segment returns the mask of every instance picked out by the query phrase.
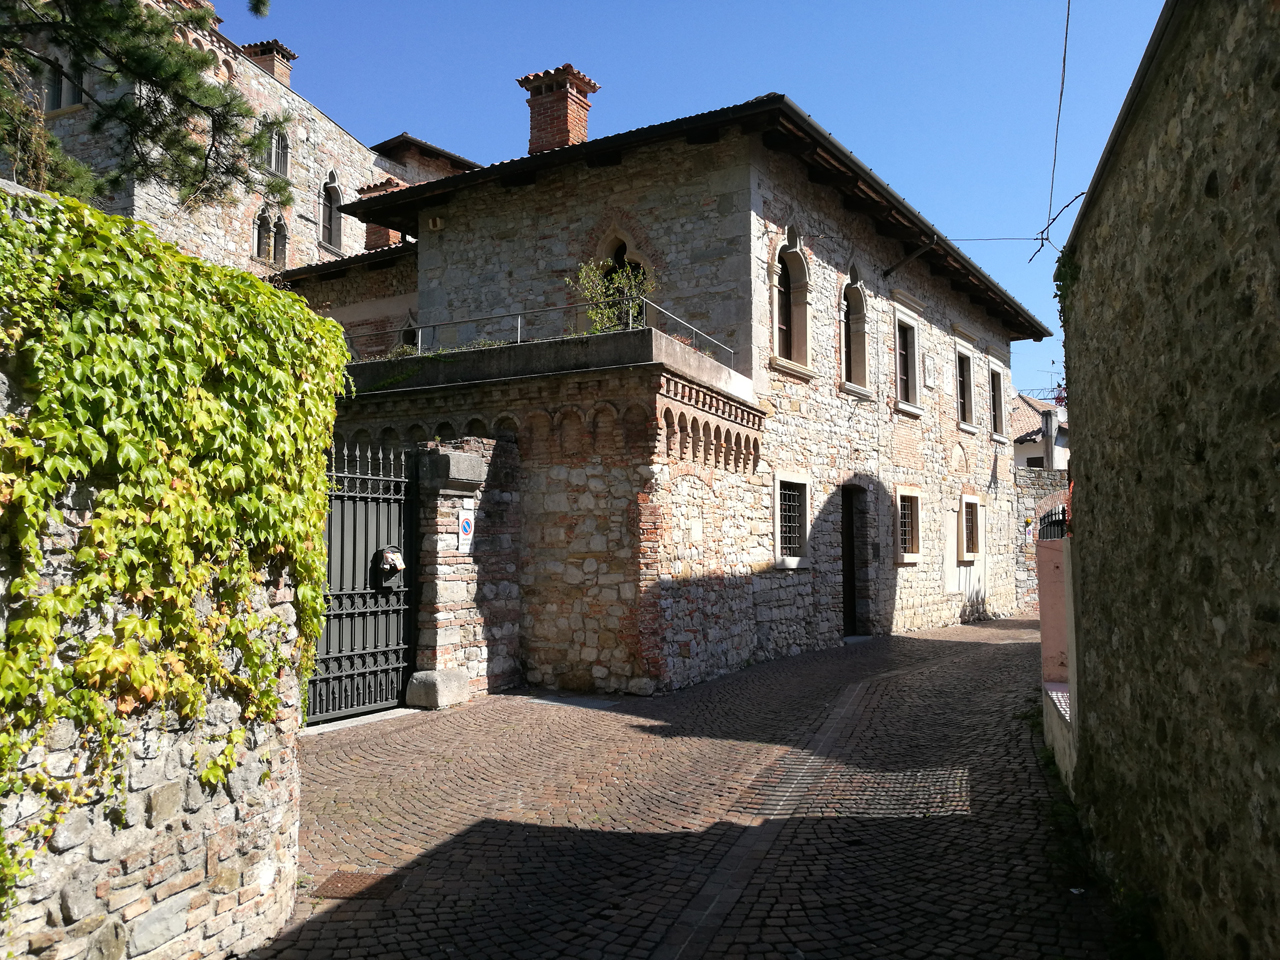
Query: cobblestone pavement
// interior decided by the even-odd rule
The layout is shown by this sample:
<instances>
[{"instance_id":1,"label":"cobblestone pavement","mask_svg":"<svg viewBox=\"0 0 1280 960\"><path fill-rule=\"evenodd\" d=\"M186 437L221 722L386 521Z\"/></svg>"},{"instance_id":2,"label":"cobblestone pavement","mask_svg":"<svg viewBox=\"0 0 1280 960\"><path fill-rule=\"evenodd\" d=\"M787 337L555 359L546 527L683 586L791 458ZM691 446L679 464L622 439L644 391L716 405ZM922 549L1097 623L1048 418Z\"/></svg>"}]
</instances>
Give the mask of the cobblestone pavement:
<instances>
[{"instance_id":1,"label":"cobblestone pavement","mask_svg":"<svg viewBox=\"0 0 1280 960\"><path fill-rule=\"evenodd\" d=\"M1050 797L1023 714L1038 685L1039 651L1035 621L1006 621L862 643L766 664L660 698L620 700L496 695L450 711L405 716L303 738L303 881L293 925L263 955L284 958L646 958L747 957L783 960L860 957L1104 957L1096 894L1074 894L1052 874L1046 813ZM370 899L323 899L314 893L336 870L386 874Z\"/></svg>"}]
</instances>

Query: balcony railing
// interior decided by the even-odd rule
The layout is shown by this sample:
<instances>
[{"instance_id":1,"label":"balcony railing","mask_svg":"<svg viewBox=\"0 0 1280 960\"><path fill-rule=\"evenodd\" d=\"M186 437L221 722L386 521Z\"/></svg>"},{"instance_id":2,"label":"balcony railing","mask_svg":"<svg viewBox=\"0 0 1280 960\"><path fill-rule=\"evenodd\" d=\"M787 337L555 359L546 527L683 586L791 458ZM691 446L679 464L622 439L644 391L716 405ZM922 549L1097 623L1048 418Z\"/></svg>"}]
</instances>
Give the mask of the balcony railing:
<instances>
[{"instance_id":1,"label":"balcony railing","mask_svg":"<svg viewBox=\"0 0 1280 960\"><path fill-rule=\"evenodd\" d=\"M729 366L735 353L733 349L647 298L640 296L579 303L404 327L400 329L349 334L346 339L354 362L359 362L425 354L433 354L578 336L588 336L647 327L655 328Z\"/></svg>"}]
</instances>

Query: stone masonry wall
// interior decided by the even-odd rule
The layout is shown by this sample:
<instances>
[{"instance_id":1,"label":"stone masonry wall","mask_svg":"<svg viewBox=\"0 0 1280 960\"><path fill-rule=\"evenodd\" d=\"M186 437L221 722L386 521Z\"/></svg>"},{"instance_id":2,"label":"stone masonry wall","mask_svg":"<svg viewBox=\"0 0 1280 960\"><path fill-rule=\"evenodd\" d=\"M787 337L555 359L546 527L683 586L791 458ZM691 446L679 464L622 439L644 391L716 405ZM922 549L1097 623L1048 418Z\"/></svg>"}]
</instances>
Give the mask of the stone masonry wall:
<instances>
[{"instance_id":1,"label":"stone masonry wall","mask_svg":"<svg viewBox=\"0 0 1280 960\"><path fill-rule=\"evenodd\" d=\"M757 394L772 413L765 421L761 455L776 470L810 478L817 503L833 507L818 510L814 537L831 541L825 562L815 562L815 593L828 598L840 595L838 487L851 483L868 491L869 521L872 525L871 620L875 631L909 630L967 619L1008 615L1015 611L1012 460L1009 444L991 434L989 371L1001 372L1005 411L1013 399L1008 366L1009 334L915 262L884 280L881 272L901 258L901 245L877 234L868 220L842 209L833 191L810 182L802 166L791 157L751 145L753 367ZM807 271L808 373L773 362L773 301L769 273L790 228L798 235ZM859 284L865 301L869 398L842 390L841 330L846 284ZM918 310L919 405L925 411L918 417L895 410L896 310L904 304ZM921 489L921 562L913 565L896 564L896 492L902 483ZM980 497L981 559L969 564L957 563L956 534L961 493ZM961 430L956 416L956 346L966 346L972 354L974 428Z\"/></svg>"},{"instance_id":2,"label":"stone masonry wall","mask_svg":"<svg viewBox=\"0 0 1280 960\"><path fill-rule=\"evenodd\" d=\"M254 246L254 221L265 204L260 194L238 195L231 203L200 206L180 204L174 192L158 184L130 185L102 205L109 212L142 220L152 226L160 237L192 255L264 276L289 268L357 254L365 248L365 226L356 219L342 214L339 240L329 245L320 240L320 191L334 172L343 203L356 199L359 187L384 180L389 173L407 182L436 179L453 171L444 164L421 161L410 167L375 154L314 105L256 65L232 42L216 32L187 38L221 57L211 78L223 83L229 79L249 102L258 116L292 116L286 128L289 144L288 178L295 200L291 206L265 205L272 220L283 216L289 237L287 260L283 265L257 258ZM94 111L81 104L50 113L48 125L70 154L102 172L116 164L116 147L110 129L95 133L89 128ZM128 86L112 84L96 70L86 73L86 88L98 99L111 99L128 93Z\"/></svg>"},{"instance_id":3,"label":"stone masonry wall","mask_svg":"<svg viewBox=\"0 0 1280 960\"><path fill-rule=\"evenodd\" d=\"M299 278L290 282L290 289L305 297L314 310L341 323L355 359L366 359L387 354L403 343L405 330L417 323L417 268L416 249L414 243L405 243L389 258L366 263L354 263L344 270L318 276Z\"/></svg>"},{"instance_id":4,"label":"stone masonry wall","mask_svg":"<svg viewBox=\"0 0 1280 960\"><path fill-rule=\"evenodd\" d=\"M563 689L652 691L654 684L641 643L638 608L641 497L652 478L655 373L639 368L501 381L430 391L365 395L339 403L338 433L344 440L424 443L476 437L518 438L519 467L505 509L519 519L520 651L529 682ZM487 638L483 677L498 658L494 638ZM445 517L444 538L453 529ZM480 674L475 675L473 688L481 687ZM488 516L483 497L477 507Z\"/></svg>"},{"instance_id":5,"label":"stone masonry wall","mask_svg":"<svg viewBox=\"0 0 1280 960\"><path fill-rule=\"evenodd\" d=\"M1132 891L1152 895L1157 929L1169 959L1280 957L1280 597L1276 587L1280 561L1280 481L1276 452L1280 447L1280 222L1280 179L1274 146L1280 123L1280 7L1265 2L1235 4L1176 3L1174 22L1101 182L1094 188L1067 254L1066 365L1070 379L1074 491L1072 509L1078 667L1079 757L1073 781L1104 867Z\"/></svg>"},{"instance_id":6,"label":"stone masonry wall","mask_svg":"<svg viewBox=\"0 0 1280 960\"><path fill-rule=\"evenodd\" d=\"M300 721L300 692L291 671L280 678L284 708L271 722L250 724L236 758L239 764L224 787L204 788L196 777L210 753L210 737L223 737L239 724L240 706L229 700L213 700L199 724L180 724L173 715L156 710L128 724L124 793L72 809L33 862L31 875L22 882L0 949L25 960L84 956L98 959L242 956L276 934L291 914L296 886L299 802L296 738ZM64 719L24 756L23 767L41 765L57 780L72 781L82 768L80 740L73 725ZM78 532L89 522L89 511L70 508L63 524L50 527L44 544L53 581L71 561ZM292 590L280 582L254 599L254 607L273 612L286 644L296 641ZM0 826L12 835L43 812L39 796L25 794L0 800ZM84 638L77 635L61 644L66 657ZM112 610L93 627L107 626L123 610Z\"/></svg>"},{"instance_id":7,"label":"stone masonry wall","mask_svg":"<svg viewBox=\"0 0 1280 960\"><path fill-rule=\"evenodd\" d=\"M734 359L703 341L697 344L728 365L746 374L749 354L746 272L748 242L746 174L742 164L744 139L735 132L719 143L672 149L666 144L639 147L615 167L568 166L543 171L534 185L514 187L491 184L469 189L446 205L425 210L422 215L443 219L442 230L419 230L419 290L421 322L431 324L566 305L572 295L565 282L584 261L611 256L618 239L627 242L628 255L644 265L657 285L653 300L738 352ZM472 338L515 339L515 317L487 324L441 327L437 346L450 346ZM579 329L584 320L576 311L559 310L525 317L525 336L556 336ZM672 323L667 333L689 335L690 331ZM656 314L654 324L668 322Z\"/></svg>"},{"instance_id":8,"label":"stone masonry wall","mask_svg":"<svg viewBox=\"0 0 1280 960\"><path fill-rule=\"evenodd\" d=\"M520 569L520 498L518 488L518 452L513 442L470 437L451 442L430 442L419 447L419 457L430 457L437 453L459 453L475 458L484 465L484 479L472 490L441 489L428 482L430 469L422 469L424 480L420 485L421 595L416 666L419 671L451 671L466 682L467 696L502 690L523 683L519 633L521 614ZM470 550L459 550L459 527L463 510L474 512L474 535Z\"/></svg>"},{"instance_id":9,"label":"stone masonry wall","mask_svg":"<svg viewBox=\"0 0 1280 960\"><path fill-rule=\"evenodd\" d=\"M1067 470L1052 470L1036 468L1017 467L1014 471L1014 483L1017 495L1015 530L1015 540L1020 541L1016 547L1016 597L1018 610L1038 611L1039 605L1036 545L1039 539L1039 518L1049 510L1065 503L1069 483Z\"/></svg>"}]
</instances>

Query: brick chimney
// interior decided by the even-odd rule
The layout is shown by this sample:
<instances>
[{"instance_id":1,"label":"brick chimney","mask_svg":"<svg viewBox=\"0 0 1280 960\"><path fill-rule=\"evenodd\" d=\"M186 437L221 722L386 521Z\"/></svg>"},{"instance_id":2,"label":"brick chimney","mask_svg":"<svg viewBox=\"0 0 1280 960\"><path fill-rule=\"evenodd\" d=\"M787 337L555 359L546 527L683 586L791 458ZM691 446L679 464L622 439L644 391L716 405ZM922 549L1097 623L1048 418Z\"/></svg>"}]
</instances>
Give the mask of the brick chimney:
<instances>
[{"instance_id":1,"label":"brick chimney","mask_svg":"<svg viewBox=\"0 0 1280 960\"><path fill-rule=\"evenodd\" d=\"M247 57L286 87L290 87L291 64L298 56L277 40L273 39L266 41L244 45L241 49Z\"/></svg>"},{"instance_id":2,"label":"brick chimney","mask_svg":"<svg viewBox=\"0 0 1280 960\"><path fill-rule=\"evenodd\" d=\"M587 116L590 106L588 95L598 91L600 86L570 65L566 63L562 67L531 74L517 80L518 84L529 92L530 124L529 154L534 154L587 141Z\"/></svg>"},{"instance_id":3,"label":"brick chimney","mask_svg":"<svg viewBox=\"0 0 1280 960\"><path fill-rule=\"evenodd\" d=\"M398 231L373 223L366 223L365 251L380 249L402 242L402 234ZM357 193L362 197L372 196L405 186L404 182L395 177L390 176L380 182L357 188Z\"/></svg>"}]
</instances>

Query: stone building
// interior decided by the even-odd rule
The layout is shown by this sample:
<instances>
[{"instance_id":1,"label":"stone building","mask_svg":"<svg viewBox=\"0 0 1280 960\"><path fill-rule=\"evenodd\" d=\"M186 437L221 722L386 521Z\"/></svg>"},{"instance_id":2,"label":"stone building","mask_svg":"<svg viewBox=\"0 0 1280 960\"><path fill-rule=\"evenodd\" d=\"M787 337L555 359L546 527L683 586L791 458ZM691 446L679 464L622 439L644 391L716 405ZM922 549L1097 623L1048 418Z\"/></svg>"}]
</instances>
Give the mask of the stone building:
<instances>
[{"instance_id":1,"label":"stone building","mask_svg":"<svg viewBox=\"0 0 1280 960\"><path fill-rule=\"evenodd\" d=\"M266 276L287 268L352 255L371 245L384 245L393 239L375 228L369 236L361 223L340 212L341 205L357 197L361 188L384 182L417 183L477 168L477 164L404 133L368 148L290 87L291 66L298 56L277 40L238 45L214 29L202 33L182 29L180 38L197 49L214 52L220 59L211 79L233 83L261 117L290 117L283 134L273 139L266 166L290 182L294 202L287 206L265 201L261 194L238 194L231 202L200 206L181 204L174 191L162 185L132 183L102 204L105 211L145 221L162 237L192 255ZM130 88L95 71L73 77L68 68L45 77L46 126L60 139L66 152L101 172L115 167L117 147L109 131L92 133L85 91L104 101L130 94ZM213 6L206 0L166 0L170 2Z\"/></svg>"},{"instance_id":2,"label":"stone building","mask_svg":"<svg viewBox=\"0 0 1280 960\"><path fill-rule=\"evenodd\" d=\"M697 682L755 661L839 643L844 637L1011 614L1015 608L1015 497L1008 429L1010 340L1049 336L1049 331L795 104L781 94L601 139L585 136L592 81L567 65L522 79L531 112L530 155L432 182L374 192L343 209L362 220L417 239L392 249L285 272L294 289L345 324L356 353L368 358L403 344L426 355L354 364L355 395L341 405L339 429L346 440L441 441L472 436L514 442L518 464L507 503L518 503L520 651L528 681L560 687L645 692ZM566 283L590 259L647 272L657 289L616 331L595 334ZM417 658L422 670L446 669L437 628L443 607L425 603ZM475 653L467 663L472 692L494 685Z\"/></svg>"},{"instance_id":3,"label":"stone building","mask_svg":"<svg viewBox=\"0 0 1280 960\"><path fill-rule=\"evenodd\" d=\"M1210 4L1171 0L1165 6L1085 199L1058 270L1065 295L1065 345L1073 421L1071 579L1074 584L1075 654L1071 712L1078 757L1073 776L1075 795L1095 839L1100 864L1128 890L1149 896L1166 957L1280 957L1280 615L1277 446L1280 442L1280 235L1275 143L1280 124L1280 8L1271 3Z\"/></svg>"},{"instance_id":4,"label":"stone building","mask_svg":"<svg viewBox=\"0 0 1280 960\"><path fill-rule=\"evenodd\" d=\"M1017 509L1022 535L1017 555L1017 597L1019 609L1038 610L1037 548L1040 519L1051 510L1065 507L1068 495L1070 446L1065 408L1019 393L1013 403L1010 421L1014 453L1014 481L1017 492Z\"/></svg>"}]
</instances>

